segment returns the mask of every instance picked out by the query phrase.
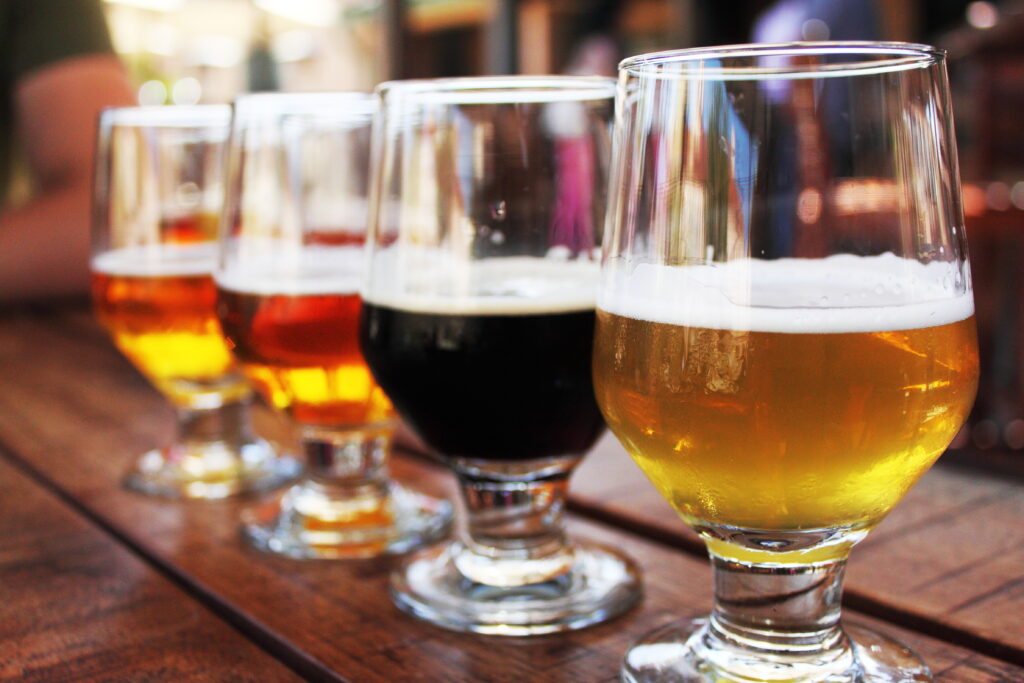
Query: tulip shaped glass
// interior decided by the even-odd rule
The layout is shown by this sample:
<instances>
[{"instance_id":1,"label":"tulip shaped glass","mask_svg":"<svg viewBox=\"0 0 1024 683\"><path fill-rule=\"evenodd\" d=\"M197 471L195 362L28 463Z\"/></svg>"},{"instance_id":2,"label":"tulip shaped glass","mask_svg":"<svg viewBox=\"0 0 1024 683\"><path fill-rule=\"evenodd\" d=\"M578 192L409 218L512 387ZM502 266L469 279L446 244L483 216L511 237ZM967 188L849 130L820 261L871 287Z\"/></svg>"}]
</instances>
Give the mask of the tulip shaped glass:
<instances>
[{"instance_id":1,"label":"tulip shaped glass","mask_svg":"<svg viewBox=\"0 0 1024 683\"><path fill-rule=\"evenodd\" d=\"M252 433L249 420L250 387L231 356L216 319L213 273L216 262L216 233L223 196L221 165L231 112L227 106L172 106L108 109L100 116L93 223L92 289L95 312L120 350L176 408L179 431L173 444L144 453L124 480L127 487L151 495L208 499L278 487L299 475L300 464L292 458L278 457L268 443Z\"/></svg>"},{"instance_id":2,"label":"tulip shaped glass","mask_svg":"<svg viewBox=\"0 0 1024 683\"><path fill-rule=\"evenodd\" d=\"M594 368L596 394L609 426L663 496L706 541L714 570L715 608L708 619L671 625L643 639L626 654L622 677L629 681L929 681L929 670L912 652L876 632L839 622L843 571L850 548L876 526L947 446L965 419L975 396L978 367L972 297L943 54L929 47L903 44L824 43L696 49L635 57L621 63L608 226L598 300Z\"/></svg>"},{"instance_id":3,"label":"tulip shaped glass","mask_svg":"<svg viewBox=\"0 0 1024 683\"><path fill-rule=\"evenodd\" d=\"M227 175L228 188L221 237L221 259L216 274L219 318L241 367L267 402L290 417L306 457L307 476L272 502L248 510L243 521L243 537L258 549L302 559L365 557L404 552L445 536L451 523L451 505L391 481L387 466L395 424L391 403L370 374L359 348L358 333L363 276L370 133L376 103L369 95L357 93L263 94L243 96L235 102Z\"/></svg>"},{"instance_id":4,"label":"tulip shaped glass","mask_svg":"<svg viewBox=\"0 0 1024 683\"><path fill-rule=\"evenodd\" d=\"M633 563L615 550L566 538L561 522L569 474L605 427L594 398L590 369L598 266L596 256L603 216L613 85L609 79L508 77L399 82L379 87L382 108L376 131L369 242L371 259L361 331L364 352L373 372L400 413L459 478L468 519L463 539L414 555L392 574L392 591L399 608L449 629L504 635L527 635L584 627L619 614L637 601L640 583Z\"/></svg>"}]
</instances>

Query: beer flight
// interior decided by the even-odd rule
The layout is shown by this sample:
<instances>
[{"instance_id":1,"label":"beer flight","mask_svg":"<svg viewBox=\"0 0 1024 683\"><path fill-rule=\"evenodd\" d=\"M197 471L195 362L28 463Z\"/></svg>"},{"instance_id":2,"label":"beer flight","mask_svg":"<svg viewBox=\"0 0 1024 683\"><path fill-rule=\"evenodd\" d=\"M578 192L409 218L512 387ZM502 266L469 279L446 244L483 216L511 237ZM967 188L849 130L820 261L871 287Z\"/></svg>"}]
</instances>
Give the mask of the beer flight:
<instances>
[{"instance_id":1,"label":"beer flight","mask_svg":"<svg viewBox=\"0 0 1024 683\"><path fill-rule=\"evenodd\" d=\"M845 558L945 449L965 419L976 390L979 363L943 52L918 44L833 42L703 48L642 55L621 62L619 80L555 75L389 81L372 94L248 94L227 106L109 109L100 120L93 265L95 310L120 349L179 410L177 442L142 455L124 483L143 494L202 499L286 488L242 518L244 541L261 550L307 560L404 555L391 577L392 598L407 613L447 629L506 636L554 633L608 621L638 603L640 569L618 550L567 538L561 521L570 473L608 425L659 491L707 543L715 577L715 608L708 618L674 623L645 636L626 653L620 675L626 681L929 681L929 668L912 651L880 633L839 620ZM453 506L388 477L387 460L399 416L458 478L467 518L458 539L448 540ZM304 455L304 470L253 433L248 418L251 388L292 422ZM900 198L896 208L850 214L830 200L835 186L859 178L885 184Z\"/></svg>"}]
</instances>

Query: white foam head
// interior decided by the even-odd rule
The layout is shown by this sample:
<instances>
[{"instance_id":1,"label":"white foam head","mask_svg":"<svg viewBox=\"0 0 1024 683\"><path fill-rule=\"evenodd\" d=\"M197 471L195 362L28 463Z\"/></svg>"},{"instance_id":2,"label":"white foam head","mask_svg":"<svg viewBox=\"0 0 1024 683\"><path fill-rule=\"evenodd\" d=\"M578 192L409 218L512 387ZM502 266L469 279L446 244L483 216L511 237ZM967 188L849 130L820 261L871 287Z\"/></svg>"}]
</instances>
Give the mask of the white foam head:
<instances>
[{"instance_id":1,"label":"white foam head","mask_svg":"<svg viewBox=\"0 0 1024 683\"><path fill-rule=\"evenodd\" d=\"M569 259L555 248L547 257L506 257L481 259L457 258L448 250L427 247L417 248L405 245L381 250L375 254L370 289L363 294L366 300L375 304L415 312L461 315L520 315L590 310L594 308L599 269L596 263L588 259Z\"/></svg>"},{"instance_id":2,"label":"white foam head","mask_svg":"<svg viewBox=\"0 0 1024 683\"><path fill-rule=\"evenodd\" d=\"M92 258L91 267L93 271L110 275L143 277L193 276L213 273L217 257L217 244L211 241L193 244L158 244L124 247L96 255Z\"/></svg>"},{"instance_id":3,"label":"white foam head","mask_svg":"<svg viewBox=\"0 0 1024 683\"><path fill-rule=\"evenodd\" d=\"M683 326L763 332L812 333L873 332L931 327L963 320L975 312L970 288L963 283L956 263L935 262L924 264L916 260L899 258L892 253L868 257L835 255L822 259L741 259L722 264L676 266L641 264L629 269L624 263L609 263L598 297L598 309L626 317Z\"/></svg>"},{"instance_id":4,"label":"white foam head","mask_svg":"<svg viewBox=\"0 0 1024 683\"><path fill-rule=\"evenodd\" d=\"M364 274L364 248L360 246L307 246L275 240L247 240L215 275L216 282L221 288L241 293L265 295L280 295L354 294L360 292Z\"/></svg>"}]
</instances>

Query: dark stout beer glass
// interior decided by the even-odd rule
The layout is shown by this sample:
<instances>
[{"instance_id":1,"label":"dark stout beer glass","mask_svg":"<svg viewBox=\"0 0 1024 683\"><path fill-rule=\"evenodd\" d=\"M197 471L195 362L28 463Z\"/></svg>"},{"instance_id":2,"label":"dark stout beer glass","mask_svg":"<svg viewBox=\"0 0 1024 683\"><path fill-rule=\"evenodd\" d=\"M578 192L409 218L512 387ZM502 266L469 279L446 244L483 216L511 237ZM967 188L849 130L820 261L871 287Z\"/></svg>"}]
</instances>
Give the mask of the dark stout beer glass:
<instances>
[{"instance_id":1,"label":"dark stout beer glass","mask_svg":"<svg viewBox=\"0 0 1024 683\"><path fill-rule=\"evenodd\" d=\"M95 312L120 350L176 408L179 431L173 444L144 453L124 480L127 487L147 494L208 500L280 486L298 475L300 467L295 459L278 457L267 442L257 437L250 428L249 413L252 391L232 357L218 325L215 312L216 294L212 274L216 264L216 228L223 198L222 154L228 132L230 113L228 106L201 106L117 108L104 111L99 122L93 222L92 292Z\"/></svg>"},{"instance_id":2,"label":"dark stout beer glass","mask_svg":"<svg viewBox=\"0 0 1024 683\"><path fill-rule=\"evenodd\" d=\"M461 540L419 552L392 574L392 592L400 608L446 628L502 635L523 635L579 628L616 616L638 600L640 583L633 563L612 549L565 539L561 518L568 476L605 427L595 401L590 373L599 232L602 218L614 83L606 79L509 77L389 83L379 87L382 108L376 129L370 212L370 269L361 326L362 349L373 372L403 417L460 478L469 527Z\"/></svg>"},{"instance_id":3,"label":"dark stout beer glass","mask_svg":"<svg viewBox=\"0 0 1024 683\"><path fill-rule=\"evenodd\" d=\"M978 367L971 288L943 52L925 46L896 43L809 43L695 49L634 57L621 63L607 240L598 299L594 365L596 394L610 427L662 495L706 541L715 575L715 606L709 619L666 625L641 640L625 655L623 679L630 682L769 681L927 681L931 672L910 650L864 627L839 623L843 572L851 548L876 526L949 444L969 412L976 391Z\"/></svg>"},{"instance_id":4,"label":"dark stout beer glass","mask_svg":"<svg viewBox=\"0 0 1024 683\"><path fill-rule=\"evenodd\" d=\"M395 423L392 405L371 375L359 350L358 327L361 306L371 125L376 106L372 96L356 93L247 95L236 100L229 151L228 186L221 240L221 259L216 274L219 319L245 374L269 404L286 414L295 426L306 456L308 476L270 504L247 511L242 530L247 541L258 549L302 559L363 557L407 551L446 535L451 519L451 504L419 493L390 480L387 465Z\"/></svg>"}]
</instances>

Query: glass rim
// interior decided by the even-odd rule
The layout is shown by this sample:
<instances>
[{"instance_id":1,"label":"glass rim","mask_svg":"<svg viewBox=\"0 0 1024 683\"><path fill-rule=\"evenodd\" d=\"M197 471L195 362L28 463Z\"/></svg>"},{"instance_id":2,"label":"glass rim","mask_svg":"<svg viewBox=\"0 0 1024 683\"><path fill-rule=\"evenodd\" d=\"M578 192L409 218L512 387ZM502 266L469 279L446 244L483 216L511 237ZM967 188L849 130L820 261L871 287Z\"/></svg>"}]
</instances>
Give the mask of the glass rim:
<instances>
[{"instance_id":1,"label":"glass rim","mask_svg":"<svg viewBox=\"0 0 1024 683\"><path fill-rule=\"evenodd\" d=\"M171 127L194 128L222 126L226 128L230 122L231 108L228 104L176 105L153 105L105 108L101 111L100 120L103 125L134 127Z\"/></svg>"},{"instance_id":2,"label":"glass rim","mask_svg":"<svg viewBox=\"0 0 1024 683\"><path fill-rule=\"evenodd\" d=\"M688 80L780 80L810 78L829 78L884 74L931 67L942 62L946 55L946 50L925 44L891 41L798 41L785 43L754 43L680 49L641 54L624 59L618 65L619 71L633 77ZM828 64L756 64L732 66L709 65L709 60L723 60L739 58L757 58L837 55L846 56L862 56L863 60ZM678 67L672 70L665 70L666 65Z\"/></svg>"},{"instance_id":3,"label":"glass rim","mask_svg":"<svg viewBox=\"0 0 1024 683\"><path fill-rule=\"evenodd\" d=\"M385 103L392 98L407 98L423 103L457 105L539 103L613 99L615 94L615 78L600 76L544 75L506 75L502 76L479 76L399 80L383 82L376 87L375 92Z\"/></svg>"}]
</instances>

